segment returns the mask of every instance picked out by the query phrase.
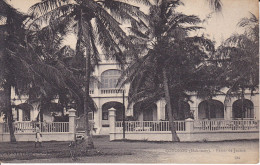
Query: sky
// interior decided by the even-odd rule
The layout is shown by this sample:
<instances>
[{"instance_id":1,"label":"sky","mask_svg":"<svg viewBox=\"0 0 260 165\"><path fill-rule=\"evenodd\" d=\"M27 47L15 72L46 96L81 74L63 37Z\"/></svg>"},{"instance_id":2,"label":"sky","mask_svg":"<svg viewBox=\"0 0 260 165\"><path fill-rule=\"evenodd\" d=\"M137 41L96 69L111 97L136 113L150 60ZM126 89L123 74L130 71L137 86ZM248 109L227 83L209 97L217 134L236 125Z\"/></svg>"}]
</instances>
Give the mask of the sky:
<instances>
[{"instance_id":1,"label":"sky","mask_svg":"<svg viewBox=\"0 0 260 165\"><path fill-rule=\"evenodd\" d=\"M223 8L221 13L214 13L210 19L202 25L206 28L195 32L199 35L204 34L210 38L216 40L216 46L219 46L221 42L226 39L234 33L242 33L243 29L238 27L237 24L241 18L250 16L250 12L254 14L259 18L259 5L258 0L222 0ZM188 15L191 14L199 16L202 20L206 18L213 11L209 7L207 0L182 0L184 5L177 8L176 10L184 13ZM20 11L26 13L31 5L41 0L6 0L7 2ZM69 35L66 39L63 44L69 45L74 49L76 44L76 39L74 35Z\"/></svg>"}]
</instances>

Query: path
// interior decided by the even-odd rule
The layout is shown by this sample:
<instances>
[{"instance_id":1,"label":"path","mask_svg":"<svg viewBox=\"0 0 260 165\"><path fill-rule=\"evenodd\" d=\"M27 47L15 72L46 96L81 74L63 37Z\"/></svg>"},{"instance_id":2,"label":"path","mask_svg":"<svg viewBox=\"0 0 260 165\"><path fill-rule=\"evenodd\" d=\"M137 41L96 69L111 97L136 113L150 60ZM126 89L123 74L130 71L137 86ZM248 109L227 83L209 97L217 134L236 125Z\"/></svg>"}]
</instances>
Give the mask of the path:
<instances>
[{"instance_id":1,"label":"path","mask_svg":"<svg viewBox=\"0 0 260 165\"><path fill-rule=\"evenodd\" d=\"M259 143L257 140L249 141L234 141L222 142L188 143L164 143L142 142L109 142L108 137L104 137L100 138L95 138L95 147L99 150L104 153L110 153L106 155L93 156L89 157L82 157L76 162L95 163L162 163L257 163L259 159L259 151L258 149ZM27 162L34 163L63 163L67 162L74 163L70 158L52 158L50 159L19 160L7 161L14 163L19 162L23 163Z\"/></svg>"}]
</instances>

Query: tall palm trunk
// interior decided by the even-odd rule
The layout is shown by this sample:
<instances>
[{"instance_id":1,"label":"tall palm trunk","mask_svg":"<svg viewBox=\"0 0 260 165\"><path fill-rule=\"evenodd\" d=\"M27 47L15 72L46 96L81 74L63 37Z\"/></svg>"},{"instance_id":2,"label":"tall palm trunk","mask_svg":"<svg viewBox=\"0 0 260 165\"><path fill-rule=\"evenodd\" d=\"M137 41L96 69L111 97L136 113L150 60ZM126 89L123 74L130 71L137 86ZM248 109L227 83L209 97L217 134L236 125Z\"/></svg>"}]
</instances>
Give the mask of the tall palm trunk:
<instances>
[{"instance_id":1,"label":"tall palm trunk","mask_svg":"<svg viewBox=\"0 0 260 165\"><path fill-rule=\"evenodd\" d=\"M86 121L85 134L87 138L87 144L89 145L86 147L91 149L94 148L94 142L93 144L92 134L90 133L91 129L90 124L88 118L88 112L92 110L88 109L89 106L87 105L88 103L89 94L90 76L90 71L91 73L90 66L91 65L90 58L91 54L90 53L90 45L89 45L90 41L89 34L89 29L86 29L85 31L86 35L83 36L87 37L89 38L85 38L87 42L89 41L89 43L87 43L85 43L86 53L86 65L85 72L86 70L85 77L85 85L84 102L84 112ZM85 21L85 24L89 24L91 22ZM89 25L85 26L88 27L89 27Z\"/></svg>"},{"instance_id":2,"label":"tall palm trunk","mask_svg":"<svg viewBox=\"0 0 260 165\"><path fill-rule=\"evenodd\" d=\"M86 141L87 139L88 148L94 148L94 142L93 144L92 134L90 133L91 129L88 117L88 113L90 110L88 108L88 104L87 106L88 102L89 92L90 76L90 54L87 47L86 48L86 70L85 81L85 85L84 102L84 112L86 120L84 121L86 121L85 134L87 138Z\"/></svg>"},{"instance_id":3,"label":"tall palm trunk","mask_svg":"<svg viewBox=\"0 0 260 165\"><path fill-rule=\"evenodd\" d=\"M169 119L169 124L172 135L172 141L175 142L179 142L180 140L178 136L177 137L176 128L174 122L174 117L173 117L171 104L170 95L168 83L168 80L166 72L166 68L163 68L163 81L165 93L165 97L167 105L167 111Z\"/></svg>"},{"instance_id":4,"label":"tall palm trunk","mask_svg":"<svg viewBox=\"0 0 260 165\"><path fill-rule=\"evenodd\" d=\"M11 86L9 82L8 77L6 83L4 86L5 102L6 115L9 129L10 135L10 142L15 143L16 141L15 134L14 136L13 121L12 109L11 104Z\"/></svg>"}]
</instances>

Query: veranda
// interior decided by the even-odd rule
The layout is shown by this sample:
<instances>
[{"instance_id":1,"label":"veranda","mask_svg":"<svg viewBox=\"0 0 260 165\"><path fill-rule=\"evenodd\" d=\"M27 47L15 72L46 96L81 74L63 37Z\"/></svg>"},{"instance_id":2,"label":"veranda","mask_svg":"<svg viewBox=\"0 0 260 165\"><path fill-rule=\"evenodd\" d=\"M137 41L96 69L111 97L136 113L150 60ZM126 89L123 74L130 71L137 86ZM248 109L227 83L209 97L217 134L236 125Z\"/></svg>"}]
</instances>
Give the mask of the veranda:
<instances>
[{"instance_id":1,"label":"veranda","mask_svg":"<svg viewBox=\"0 0 260 165\"><path fill-rule=\"evenodd\" d=\"M70 111L69 109L69 122L35 122L31 121L27 122L14 122L13 124L14 132L16 139L16 141L34 141L35 139L35 129L37 124L39 124L39 128L41 129L42 136L42 140L45 141L74 141L75 138L76 128L80 126L76 119L76 115L75 114L76 110L71 109ZM7 123L0 123L0 142L8 142L10 141L10 137L9 128Z\"/></svg>"},{"instance_id":2,"label":"veranda","mask_svg":"<svg viewBox=\"0 0 260 165\"><path fill-rule=\"evenodd\" d=\"M254 119L228 120L199 120L187 119L183 121L175 121L176 131L181 141L213 141L236 140L255 139L259 139L259 121ZM125 121L125 139L133 140L162 141L171 141L172 136L170 130L168 121ZM110 141L123 139L123 121L116 121L116 116L115 109L111 108L109 111L110 133Z\"/></svg>"},{"instance_id":3,"label":"veranda","mask_svg":"<svg viewBox=\"0 0 260 165\"><path fill-rule=\"evenodd\" d=\"M215 141L234 140L255 139L259 139L259 121L252 119L230 120L199 120L187 119L183 121L175 121L176 131L181 141L185 142L200 141ZM14 128L15 136L17 141L35 141L35 132L36 124L40 124L41 131L43 135L43 141L74 141L75 135L81 128L83 123L76 119L75 110L69 110L69 122L52 122L48 123L28 122L14 122ZM125 139L133 140L162 141L171 141L171 134L168 121L125 121ZM109 109L110 141L123 139L123 121L116 121L116 117L115 108ZM8 142L10 139L10 135L7 123L0 123L0 142Z\"/></svg>"}]
</instances>

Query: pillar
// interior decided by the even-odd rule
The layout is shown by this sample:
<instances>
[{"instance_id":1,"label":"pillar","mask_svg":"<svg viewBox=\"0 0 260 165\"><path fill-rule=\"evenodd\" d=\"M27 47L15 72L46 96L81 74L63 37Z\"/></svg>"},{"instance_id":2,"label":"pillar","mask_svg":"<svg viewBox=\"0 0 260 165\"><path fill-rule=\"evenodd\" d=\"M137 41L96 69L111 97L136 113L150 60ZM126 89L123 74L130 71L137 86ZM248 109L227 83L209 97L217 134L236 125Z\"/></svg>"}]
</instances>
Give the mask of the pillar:
<instances>
[{"instance_id":1,"label":"pillar","mask_svg":"<svg viewBox=\"0 0 260 165\"><path fill-rule=\"evenodd\" d=\"M157 108L157 118L158 122L160 120L165 120L165 106L166 104L165 100L160 100L156 102Z\"/></svg>"},{"instance_id":2,"label":"pillar","mask_svg":"<svg viewBox=\"0 0 260 165\"><path fill-rule=\"evenodd\" d=\"M188 132L193 132L194 124L194 120L190 118L186 119L185 120L185 131Z\"/></svg>"},{"instance_id":3,"label":"pillar","mask_svg":"<svg viewBox=\"0 0 260 165\"><path fill-rule=\"evenodd\" d=\"M22 109L18 109L19 113L18 111L19 118L18 116L19 120L19 121L23 121L23 113Z\"/></svg>"},{"instance_id":4,"label":"pillar","mask_svg":"<svg viewBox=\"0 0 260 165\"><path fill-rule=\"evenodd\" d=\"M110 141L115 140L115 134L116 132L115 128L116 129L115 125L116 117L116 108L115 110L112 106L112 108L108 109L109 113L109 119L110 133Z\"/></svg>"},{"instance_id":5,"label":"pillar","mask_svg":"<svg viewBox=\"0 0 260 165\"><path fill-rule=\"evenodd\" d=\"M4 133L3 129L4 127L3 128L4 124L5 123L0 123L0 135Z\"/></svg>"},{"instance_id":6,"label":"pillar","mask_svg":"<svg viewBox=\"0 0 260 165\"><path fill-rule=\"evenodd\" d=\"M76 114L75 115L76 110L72 109L70 109L69 111L68 109L69 115L69 132L75 134L76 130L75 124L75 120Z\"/></svg>"}]
</instances>

